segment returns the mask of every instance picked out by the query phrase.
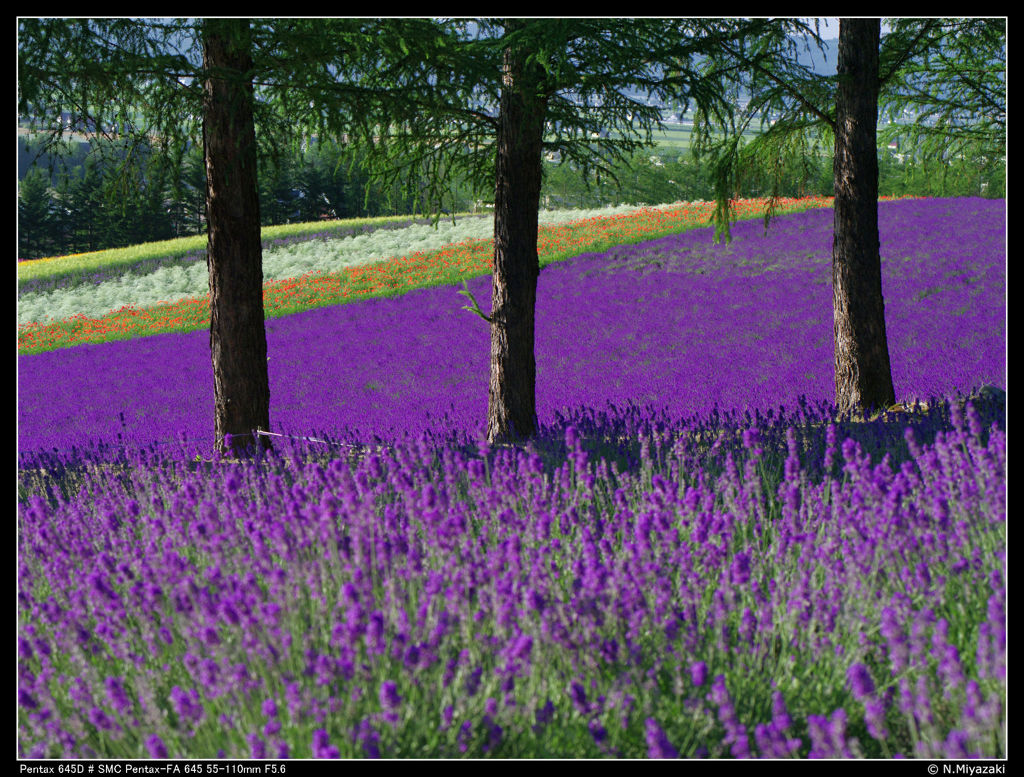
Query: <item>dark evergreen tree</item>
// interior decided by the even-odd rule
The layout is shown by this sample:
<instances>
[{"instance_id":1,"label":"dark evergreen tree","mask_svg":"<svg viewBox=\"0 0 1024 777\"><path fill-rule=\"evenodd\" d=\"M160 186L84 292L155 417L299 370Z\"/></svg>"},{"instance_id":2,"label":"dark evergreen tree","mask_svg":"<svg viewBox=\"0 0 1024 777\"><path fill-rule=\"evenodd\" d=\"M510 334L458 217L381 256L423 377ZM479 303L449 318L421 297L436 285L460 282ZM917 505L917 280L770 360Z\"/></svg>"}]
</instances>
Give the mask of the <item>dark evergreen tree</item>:
<instances>
[{"instance_id":1,"label":"dark evergreen tree","mask_svg":"<svg viewBox=\"0 0 1024 777\"><path fill-rule=\"evenodd\" d=\"M18 212L18 251L19 259L35 259L48 256L53 247L52 232L54 221L54 204L49 185L49 176L40 168L31 169L19 185Z\"/></svg>"},{"instance_id":2,"label":"dark evergreen tree","mask_svg":"<svg viewBox=\"0 0 1024 777\"><path fill-rule=\"evenodd\" d=\"M181 225L179 234L195 235L204 233L206 220L206 189L205 166L201 144L189 148L182 160L179 186L181 201Z\"/></svg>"},{"instance_id":3,"label":"dark evergreen tree","mask_svg":"<svg viewBox=\"0 0 1024 777\"><path fill-rule=\"evenodd\" d=\"M94 157L87 157L81 166L62 173L59 188L68 253L79 253L102 249L107 226L103 207L105 176L101 163Z\"/></svg>"}]
</instances>

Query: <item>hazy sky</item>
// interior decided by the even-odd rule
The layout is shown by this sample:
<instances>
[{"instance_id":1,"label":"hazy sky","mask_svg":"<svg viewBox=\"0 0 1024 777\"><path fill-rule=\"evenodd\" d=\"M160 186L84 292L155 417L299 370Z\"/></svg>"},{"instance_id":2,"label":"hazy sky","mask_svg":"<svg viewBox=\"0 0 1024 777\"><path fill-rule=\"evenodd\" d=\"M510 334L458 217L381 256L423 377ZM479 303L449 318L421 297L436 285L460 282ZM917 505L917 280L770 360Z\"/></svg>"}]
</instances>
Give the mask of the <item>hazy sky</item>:
<instances>
[{"instance_id":1,"label":"hazy sky","mask_svg":"<svg viewBox=\"0 0 1024 777\"><path fill-rule=\"evenodd\" d=\"M839 25L837 17L818 17L820 20L820 34L823 39L831 39L838 38ZM881 26L881 31L883 35L889 31L889 26L883 22Z\"/></svg>"}]
</instances>

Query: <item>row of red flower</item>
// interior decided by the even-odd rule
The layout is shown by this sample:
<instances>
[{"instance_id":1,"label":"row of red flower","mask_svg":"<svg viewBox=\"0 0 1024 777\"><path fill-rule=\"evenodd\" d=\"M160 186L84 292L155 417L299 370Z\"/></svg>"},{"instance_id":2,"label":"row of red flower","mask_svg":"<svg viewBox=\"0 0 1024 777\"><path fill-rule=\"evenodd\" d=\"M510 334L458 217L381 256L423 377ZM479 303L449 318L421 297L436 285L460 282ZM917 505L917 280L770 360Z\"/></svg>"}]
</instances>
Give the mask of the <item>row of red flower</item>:
<instances>
[{"instance_id":1,"label":"row of red flower","mask_svg":"<svg viewBox=\"0 0 1024 777\"><path fill-rule=\"evenodd\" d=\"M356 299L394 294L418 287L459 283L462 279L487 273L492 265L493 239L476 239L448 245L436 251L420 252L330 273L317 272L285 280L270 281L264 284L265 315L274 317L311 308L342 303ZM30 353L172 331L188 331L208 326L210 313L208 297L179 299L143 309L128 306L96 318L80 315L52 323L20 325L18 335L19 353ZM647 208L625 214L595 217L563 224L540 226L537 251L542 264L587 252L604 250L615 245L633 243L708 225L715 203L695 202L662 209ZM832 198L810 197L781 200L780 211L795 211L832 205ZM765 199L736 200L735 204L738 219L763 215Z\"/></svg>"}]
</instances>

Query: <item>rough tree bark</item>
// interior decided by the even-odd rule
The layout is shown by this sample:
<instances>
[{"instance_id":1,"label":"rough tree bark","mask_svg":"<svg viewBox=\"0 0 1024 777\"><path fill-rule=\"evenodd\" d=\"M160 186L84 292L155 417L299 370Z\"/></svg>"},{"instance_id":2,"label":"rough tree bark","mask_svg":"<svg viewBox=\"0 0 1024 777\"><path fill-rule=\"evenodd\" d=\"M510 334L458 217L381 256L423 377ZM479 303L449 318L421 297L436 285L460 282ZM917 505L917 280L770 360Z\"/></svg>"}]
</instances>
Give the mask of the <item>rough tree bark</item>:
<instances>
[{"instance_id":1,"label":"rough tree bark","mask_svg":"<svg viewBox=\"0 0 1024 777\"><path fill-rule=\"evenodd\" d=\"M526 51L511 47L505 51L497 141L490 371L487 428L487 441L496 442L526 439L535 434L537 425L535 391L536 376L534 320L539 263L537 250L539 201L542 176L542 147L545 105L536 88L543 73L539 65L525 63Z\"/></svg>"},{"instance_id":2,"label":"rough tree bark","mask_svg":"<svg viewBox=\"0 0 1024 777\"><path fill-rule=\"evenodd\" d=\"M266 448L268 437L254 437L255 429L269 430L269 386L262 286L263 280L252 81L251 34L247 19L207 19L203 27L203 66L209 73L204 86L203 130L207 188L208 264L211 312L210 343L215 385L215 446L222 453L249 453L259 445Z\"/></svg>"},{"instance_id":3,"label":"rough tree bark","mask_svg":"<svg viewBox=\"0 0 1024 777\"><path fill-rule=\"evenodd\" d=\"M838 80L834 165L835 200L834 205L833 282L836 404L840 412L887 407L895 402L885 324L878 233L878 175L877 152L878 58L880 34L880 19L839 19Z\"/></svg>"}]
</instances>

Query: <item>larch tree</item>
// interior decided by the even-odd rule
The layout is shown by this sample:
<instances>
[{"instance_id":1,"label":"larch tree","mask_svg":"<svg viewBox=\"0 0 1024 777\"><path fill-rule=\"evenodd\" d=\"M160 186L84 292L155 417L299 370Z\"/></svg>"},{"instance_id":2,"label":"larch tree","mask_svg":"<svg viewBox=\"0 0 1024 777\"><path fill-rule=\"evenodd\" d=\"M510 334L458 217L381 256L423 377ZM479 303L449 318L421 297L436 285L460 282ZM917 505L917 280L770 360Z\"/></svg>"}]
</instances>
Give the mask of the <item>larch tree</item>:
<instances>
[{"instance_id":1,"label":"larch tree","mask_svg":"<svg viewBox=\"0 0 1024 777\"><path fill-rule=\"evenodd\" d=\"M19 112L45 132L41 152L61 144L67 131L76 130L107 138L116 155L107 160L124 174L117 180L130 181L134 161L147 154L149 163L180 164L184 148L202 143L205 168L207 248L211 313L210 344L215 387L214 418L215 450L223 454L243 454L268 446L269 416L270 398L262 288L262 262L257 171L258 154L279 157L281 146L299 144L292 120L297 111L332 115L336 129L350 120L365 122L372 113L373 97L348 89L310 90L324 67L318 56L327 39L306 20L168 19L19 19L18 51ZM333 56L386 48L364 35L361 20L334 20L330 44Z\"/></svg>"},{"instance_id":2,"label":"larch tree","mask_svg":"<svg viewBox=\"0 0 1024 777\"><path fill-rule=\"evenodd\" d=\"M697 151L714 161L719 198L733 191L747 169L781 171L785 160L832 151L835 198L833 278L835 403L840 413L863 412L887 407L895 401L885 324L877 216L877 143L879 114L894 114L909 106L918 113L913 124L888 125L886 132L927 140L926 151L944 156L975 137L990 155L1005 148L1005 51L999 56L1006 35L997 22L932 19L890 19L892 30L882 37L880 19L840 19L838 74L822 75L798 61L793 42L751 37L741 42L723 40L708 65L719 69L735 90L744 89L749 99L746 109L723 123L716 117L700 116ZM957 61L950 53L973 47L986 52ZM743 144L743 131L756 125L760 132L751 143ZM777 189L765 213L766 226L773 212ZM944 70L936 72L928 63L940 59ZM811 40L821 47L821 37L815 32Z\"/></svg>"},{"instance_id":3,"label":"larch tree","mask_svg":"<svg viewBox=\"0 0 1024 777\"><path fill-rule=\"evenodd\" d=\"M969 166L1005 176L1006 138L1006 18L954 18L935 21L920 55L908 60L881 85L880 99L880 145L895 141L904 158L915 162L940 161L944 175L960 166ZM915 19L891 20L892 29L886 38L913 36L923 21Z\"/></svg>"},{"instance_id":4,"label":"larch tree","mask_svg":"<svg viewBox=\"0 0 1024 777\"><path fill-rule=\"evenodd\" d=\"M502 54L500 107L498 112L495 160L495 193L494 254L492 279L491 346L488 397L487 436L490 441L532 436L536 428L535 306L539 263L537 243L539 229L538 214L542 176L544 128L549 95L544 89L545 69L532 54L528 40L512 40ZM504 28L511 38L529 22L510 20Z\"/></svg>"},{"instance_id":5,"label":"larch tree","mask_svg":"<svg viewBox=\"0 0 1024 777\"><path fill-rule=\"evenodd\" d=\"M205 19L202 24L203 69L203 143L206 174L207 255L210 303L210 346L214 378L215 438L224 451L267 444L267 437L252 433L270 430L270 399L266 334L264 322L262 255L254 104L252 38L248 19Z\"/></svg>"},{"instance_id":6,"label":"larch tree","mask_svg":"<svg viewBox=\"0 0 1024 777\"><path fill-rule=\"evenodd\" d=\"M651 143L653 130L661 125L661 103L669 99L698 106L708 115L721 116L733 109L723 98L720 73L704 71L700 58L723 41L798 25L767 20L628 19L516 19L431 22L410 36L406 57L361 71L376 84L376 92L421 108L414 119L377 128L382 169L397 170L400 158L426 165L442 178L459 169L482 191L494 191L494 244L491 311L486 315L473 298L471 309L489 324L491 341L486 437L492 443L529 439L536 434L535 304L539 265L537 248L539 203L545 153L558 153L562 163L577 166L585 177L614 176L613 164ZM420 42L431 37L429 58Z\"/></svg>"},{"instance_id":7,"label":"larch tree","mask_svg":"<svg viewBox=\"0 0 1024 777\"><path fill-rule=\"evenodd\" d=\"M877 152L879 19L839 19L839 30L834 165L834 230L832 265L835 389L839 410L886 408L895 402L885 321L878 233L878 171Z\"/></svg>"},{"instance_id":8,"label":"larch tree","mask_svg":"<svg viewBox=\"0 0 1024 777\"><path fill-rule=\"evenodd\" d=\"M82 129L109 139L113 148L121 150L125 158L112 160L127 181L131 176L132 162L143 150L166 154L202 137L206 174L207 265L209 269L211 314L210 345L215 388L214 413L215 449L222 453L238 453L267 443L254 437L256 431L269 429L269 386L262 298L262 261L256 175L252 48L250 22L245 19L183 21L32 19L19 22L19 109L49 133L48 144L59 144L66 128L60 117L69 113L75 118L71 129Z\"/></svg>"}]
</instances>

